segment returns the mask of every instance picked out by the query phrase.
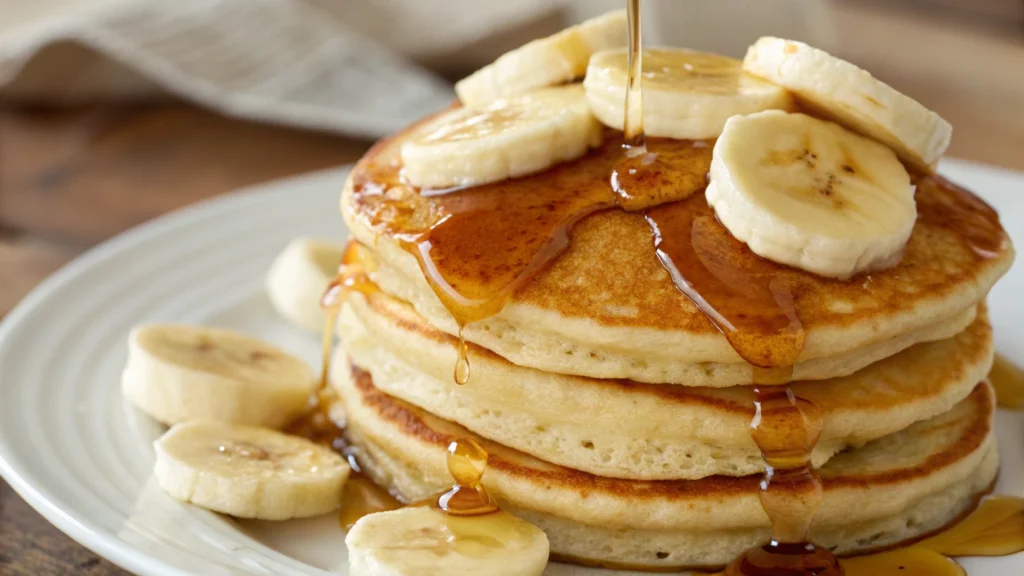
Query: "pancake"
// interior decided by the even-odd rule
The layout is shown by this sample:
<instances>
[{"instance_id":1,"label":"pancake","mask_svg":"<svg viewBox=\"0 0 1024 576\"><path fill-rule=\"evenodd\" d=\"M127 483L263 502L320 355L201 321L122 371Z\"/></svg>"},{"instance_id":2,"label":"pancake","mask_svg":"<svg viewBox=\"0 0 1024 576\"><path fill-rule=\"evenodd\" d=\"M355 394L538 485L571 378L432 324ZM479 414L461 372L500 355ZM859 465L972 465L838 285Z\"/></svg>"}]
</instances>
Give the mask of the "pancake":
<instances>
[{"instance_id":1,"label":"pancake","mask_svg":"<svg viewBox=\"0 0 1024 576\"><path fill-rule=\"evenodd\" d=\"M364 470L374 479L408 501L419 500L446 488L451 482L445 463L446 445L457 437L470 436L481 442L491 456L482 482L504 507L546 530L554 556L570 556L590 563L627 565L661 569L722 565L750 546L769 539L769 522L758 502L760 476L736 477L715 476L693 481L637 481L610 479L547 463L499 444L476 437L466 429L377 391L368 373L339 363L332 375L348 417L347 435ZM843 555L895 545L936 531L966 513L993 483L998 467L993 431L994 399L990 384L983 383L950 411L833 458L820 472L825 496L812 526L811 539Z\"/></svg>"},{"instance_id":2,"label":"pancake","mask_svg":"<svg viewBox=\"0 0 1024 576\"><path fill-rule=\"evenodd\" d=\"M636 479L695 479L716 474L738 476L759 473L762 469L761 455L750 435L754 396L747 386L721 389L656 385L561 375L520 367L479 346L470 345L469 354L475 376L471 383L458 387L450 376L456 359L457 339L433 327L410 307L378 291L367 298L355 293L341 313L338 327L344 350L353 363L371 374L377 388L494 441L557 464L603 476ZM824 464L832 455L849 446L858 446L945 412L970 393L991 367L993 358L992 330L983 309L973 324L953 338L915 346L844 378L791 384L794 393L815 403L824 412L824 430L813 454L814 465Z\"/></svg>"},{"instance_id":3,"label":"pancake","mask_svg":"<svg viewBox=\"0 0 1024 576\"><path fill-rule=\"evenodd\" d=\"M650 229L642 214L607 208L588 215L571 228L566 250L517 287L497 314L466 326L464 337L522 366L567 374L697 386L728 386L752 382L752 369L697 307L682 295L656 257ZM749 265L799 287L793 308L806 334L794 371L794 379L820 379L843 376L919 342L950 337L969 323L975 306L1013 262L1013 247L998 225L995 213L976 197L936 176L920 179L916 194L918 218L901 262L891 269L860 275L849 281L832 280L760 259L721 228L707 251ZM415 126L378 144L357 164L342 194L342 212L354 237L370 248L377 265L369 275L386 292L412 304L433 326L454 335L458 326L426 280L417 259L403 247L398 222L429 228L457 213L462 227L450 225L448 245L434 244L433 250L463 245L465 251L449 253L448 263L467 275L510 274L508 268L523 260L515 227L509 227L507 237L491 237L488 226L497 225L495 207L527 193L542 196L549 190L553 209L577 174L594 173L606 180L606 173L593 167L613 152L613 140L582 158L534 175L447 194L424 196L400 182L397 148L419 129ZM999 237L980 249L979 240L987 231ZM726 284L742 287L748 278L741 272ZM473 267L490 256L494 267L479 271ZM705 202L701 193L679 204ZM399 196L406 203L397 206L391 201Z\"/></svg>"}]
</instances>

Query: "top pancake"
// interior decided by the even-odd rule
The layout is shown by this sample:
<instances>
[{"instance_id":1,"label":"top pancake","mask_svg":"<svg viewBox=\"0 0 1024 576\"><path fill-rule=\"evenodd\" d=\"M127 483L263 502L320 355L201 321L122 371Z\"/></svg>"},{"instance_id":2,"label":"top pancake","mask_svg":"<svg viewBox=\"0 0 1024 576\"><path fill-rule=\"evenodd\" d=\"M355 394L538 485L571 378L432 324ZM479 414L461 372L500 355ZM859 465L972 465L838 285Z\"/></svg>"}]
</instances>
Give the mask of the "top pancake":
<instances>
[{"instance_id":1,"label":"top pancake","mask_svg":"<svg viewBox=\"0 0 1024 576\"><path fill-rule=\"evenodd\" d=\"M533 275L525 275L496 314L466 326L465 338L522 365L560 373L703 386L727 386L751 382L752 369L696 306L682 295L656 257L650 229L642 214L611 208L590 213L570 228L567 248ZM728 290L742 292L766 274L794 287L794 310L805 332L805 342L792 376L797 379L819 379L845 375L918 342L948 337L970 322L971 311L1013 261L1013 250L993 210L974 196L938 177L921 178L916 195L919 217L900 265L840 282L762 260L717 225L701 238L711 266ZM416 126L375 146L355 168L342 196L342 212L354 236L371 250L377 265L370 276L384 291L410 302L437 328L456 334L457 324L428 283L408 241L410 222L420 231L449 218L462 218L463 232L448 230L445 264L459 276L445 279L457 287L485 275L517 277L514 269L534 264L522 251L538 252L537 244L522 240L509 220L534 217L547 206L553 213L562 208L583 175L601 176L615 138L583 158L528 177L426 197L399 182L398 145L418 131ZM504 210L499 221L490 215L496 207L528 194L538 206L536 211ZM679 204L705 202L701 193ZM399 206L381 199L404 197ZM463 246L461 259L452 243Z\"/></svg>"}]
</instances>

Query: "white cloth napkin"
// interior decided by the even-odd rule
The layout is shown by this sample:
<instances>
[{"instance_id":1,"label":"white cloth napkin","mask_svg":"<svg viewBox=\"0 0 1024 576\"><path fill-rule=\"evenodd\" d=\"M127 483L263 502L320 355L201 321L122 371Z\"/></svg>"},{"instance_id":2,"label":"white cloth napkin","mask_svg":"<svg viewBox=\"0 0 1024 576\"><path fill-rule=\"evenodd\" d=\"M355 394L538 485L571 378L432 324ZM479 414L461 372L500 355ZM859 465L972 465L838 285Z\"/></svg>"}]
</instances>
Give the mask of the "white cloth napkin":
<instances>
[{"instance_id":1,"label":"white cloth napkin","mask_svg":"<svg viewBox=\"0 0 1024 576\"><path fill-rule=\"evenodd\" d=\"M39 102L71 102L102 99L145 99L173 95L231 115L357 135L381 136L451 102L454 96L448 83L338 17L337 12L304 0L124 0L86 3L64 0L64 5L32 23L15 27L0 36L0 97ZM8 22L19 14L9 4L5 11Z\"/></svg>"}]
</instances>

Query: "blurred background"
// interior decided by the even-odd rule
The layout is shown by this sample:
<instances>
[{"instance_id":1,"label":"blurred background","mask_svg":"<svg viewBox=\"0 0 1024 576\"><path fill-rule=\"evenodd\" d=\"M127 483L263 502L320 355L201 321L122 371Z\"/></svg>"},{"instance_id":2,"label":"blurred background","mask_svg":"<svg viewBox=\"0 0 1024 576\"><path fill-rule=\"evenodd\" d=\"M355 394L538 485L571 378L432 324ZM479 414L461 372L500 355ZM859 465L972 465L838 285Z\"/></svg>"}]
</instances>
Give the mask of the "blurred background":
<instances>
[{"instance_id":1,"label":"blurred background","mask_svg":"<svg viewBox=\"0 0 1024 576\"><path fill-rule=\"evenodd\" d=\"M243 186L355 161L375 139L451 102L451 83L510 49L598 13L624 6L621 0L0 0L0 317L45 276L87 248L127 228L181 206ZM949 155L1024 171L1024 0L644 0L645 43L692 47L740 56L756 37L767 34L804 40L853 62L944 116L955 128ZM0 574L107 574L125 573L73 543L46 523L0 482Z\"/></svg>"}]
</instances>

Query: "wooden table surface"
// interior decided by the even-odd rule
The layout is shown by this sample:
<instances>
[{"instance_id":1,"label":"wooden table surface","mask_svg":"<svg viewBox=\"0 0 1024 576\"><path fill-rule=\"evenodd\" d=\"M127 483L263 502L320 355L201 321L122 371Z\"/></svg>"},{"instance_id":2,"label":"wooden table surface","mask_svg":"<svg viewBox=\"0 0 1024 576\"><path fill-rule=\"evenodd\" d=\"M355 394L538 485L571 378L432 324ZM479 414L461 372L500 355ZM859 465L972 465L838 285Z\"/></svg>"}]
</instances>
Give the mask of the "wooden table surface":
<instances>
[{"instance_id":1,"label":"wooden table surface","mask_svg":"<svg viewBox=\"0 0 1024 576\"><path fill-rule=\"evenodd\" d=\"M0 105L0 318L40 280L89 247L129 227L189 203L250 184L353 161L367 148L368 142L229 119L180 103L143 107L100 106L69 111L43 111ZM955 126L951 155L1024 170L1024 39L993 35L958 23L933 21L904 13L860 9L840 4L836 22L843 42L843 55L946 116ZM37 515L0 480L0 575L122 575L123 571L71 541Z\"/></svg>"}]
</instances>

